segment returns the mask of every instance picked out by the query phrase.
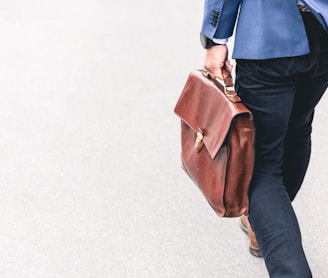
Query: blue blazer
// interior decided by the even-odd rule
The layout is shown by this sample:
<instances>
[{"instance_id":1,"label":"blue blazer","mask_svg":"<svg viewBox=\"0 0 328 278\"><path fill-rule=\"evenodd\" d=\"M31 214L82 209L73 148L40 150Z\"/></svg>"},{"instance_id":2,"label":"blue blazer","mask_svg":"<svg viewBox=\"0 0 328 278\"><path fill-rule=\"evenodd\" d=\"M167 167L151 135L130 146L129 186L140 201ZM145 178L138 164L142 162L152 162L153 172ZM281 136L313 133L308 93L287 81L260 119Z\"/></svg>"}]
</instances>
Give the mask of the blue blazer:
<instances>
[{"instance_id":1,"label":"blue blazer","mask_svg":"<svg viewBox=\"0 0 328 278\"><path fill-rule=\"evenodd\" d=\"M208 38L229 38L233 33L238 15L238 22L235 31L235 37L234 48L232 57L235 59L265 59L298 56L304 55L309 53L309 46L305 29L297 4L297 0L205 0L204 16L202 28L201 32ZM328 0L305 0L308 5L313 5L311 10L319 18L323 20L323 16L317 13L318 10L328 12Z\"/></svg>"}]
</instances>

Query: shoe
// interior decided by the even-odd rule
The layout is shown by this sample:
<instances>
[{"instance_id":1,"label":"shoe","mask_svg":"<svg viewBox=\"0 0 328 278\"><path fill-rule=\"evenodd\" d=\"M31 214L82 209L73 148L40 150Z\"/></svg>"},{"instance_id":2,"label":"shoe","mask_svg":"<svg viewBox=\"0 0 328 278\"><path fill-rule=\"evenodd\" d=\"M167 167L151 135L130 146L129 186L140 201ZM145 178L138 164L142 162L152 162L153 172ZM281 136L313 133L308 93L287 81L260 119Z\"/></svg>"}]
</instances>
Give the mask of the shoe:
<instances>
[{"instance_id":1,"label":"shoe","mask_svg":"<svg viewBox=\"0 0 328 278\"><path fill-rule=\"evenodd\" d=\"M256 257L263 257L256 239L255 233L251 227L248 217L244 215L241 216L240 226L243 231L247 234L250 240L249 250L251 254L255 256Z\"/></svg>"}]
</instances>

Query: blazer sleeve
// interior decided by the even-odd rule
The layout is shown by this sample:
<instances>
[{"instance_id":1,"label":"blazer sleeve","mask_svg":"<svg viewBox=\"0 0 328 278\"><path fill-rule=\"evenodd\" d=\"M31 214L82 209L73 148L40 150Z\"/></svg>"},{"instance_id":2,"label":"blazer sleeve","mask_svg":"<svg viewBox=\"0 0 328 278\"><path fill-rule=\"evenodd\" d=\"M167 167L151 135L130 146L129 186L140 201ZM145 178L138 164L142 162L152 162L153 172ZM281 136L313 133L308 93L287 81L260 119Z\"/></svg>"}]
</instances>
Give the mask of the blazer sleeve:
<instances>
[{"instance_id":1,"label":"blazer sleeve","mask_svg":"<svg viewBox=\"0 0 328 278\"><path fill-rule=\"evenodd\" d=\"M216 38L218 39L223 38L228 38L232 36L240 4L241 0L205 0L204 9L204 13L202 27L201 32L207 37L211 39Z\"/></svg>"}]
</instances>

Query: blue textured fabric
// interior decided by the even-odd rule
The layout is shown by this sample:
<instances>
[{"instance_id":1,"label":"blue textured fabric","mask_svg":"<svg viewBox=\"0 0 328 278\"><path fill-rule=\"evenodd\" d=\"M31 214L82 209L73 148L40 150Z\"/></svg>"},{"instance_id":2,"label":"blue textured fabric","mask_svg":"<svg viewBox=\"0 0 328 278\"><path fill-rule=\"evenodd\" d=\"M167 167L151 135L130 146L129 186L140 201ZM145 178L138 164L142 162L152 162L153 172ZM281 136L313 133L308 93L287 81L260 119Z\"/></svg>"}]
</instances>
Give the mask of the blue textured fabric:
<instances>
[{"instance_id":1,"label":"blue textured fabric","mask_svg":"<svg viewBox=\"0 0 328 278\"><path fill-rule=\"evenodd\" d=\"M234 59L253 59L258 60L276 58L300 56L309 53L309 45L302 17L299 11L296 0L277 0L273 1L263 0L205 0L204 17L201 33L210 38L226 38L231 37L236 26L236 31L233 55ZM311 10L320 21L322 23L328 12L327 4L326 0L307 0L306 3L310 6ZM217 19L213 21L214 14L218 14ZM320 10L321 14L316 13Z\"/></svg>"}]
</instances>

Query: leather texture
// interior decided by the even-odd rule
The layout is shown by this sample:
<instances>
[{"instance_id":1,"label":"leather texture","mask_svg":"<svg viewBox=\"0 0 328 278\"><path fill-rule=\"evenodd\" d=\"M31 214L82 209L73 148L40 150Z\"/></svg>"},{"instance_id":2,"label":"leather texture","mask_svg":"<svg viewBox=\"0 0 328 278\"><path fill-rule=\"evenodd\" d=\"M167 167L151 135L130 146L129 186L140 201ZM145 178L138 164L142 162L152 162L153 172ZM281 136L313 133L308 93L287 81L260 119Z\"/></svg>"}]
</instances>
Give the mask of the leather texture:
<instances>
[{"instance_id":1,"label":"leather texture","mask_svg":"<svg viewBox=\"0 0 328 278\"><path fill-rule=\"evenodd\" d=\"M205 72L201 70L196 70L191 72L174 110L181 119L181 141L182 151L181 156L183 168L200 189L217 214L223 217L236 217L248 213L248 189L252 174L254 159L254 142L255 132L252 113L243 105L233 89L226 89L218 82L205 76ZM231 83L231 76L227 76L226 83Z\"/></svg>"},{"instance_id":2,"label":"leather texture","mask_svg":"<svg viewBox=\"0 0 328 278\"><path fill-rule=\"evenodd\" d=\"M249 250L251 254L257 257L261 257L263 256L260 250L256 237L255 233L252 228L249 221L248 217L244 215L242 215L241 218L241 226L242 230L246 233L249 238Z\"/></svg>"}]
</instances>

